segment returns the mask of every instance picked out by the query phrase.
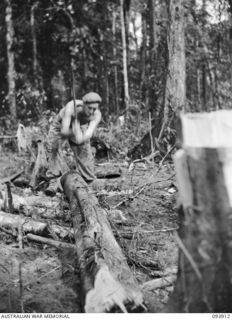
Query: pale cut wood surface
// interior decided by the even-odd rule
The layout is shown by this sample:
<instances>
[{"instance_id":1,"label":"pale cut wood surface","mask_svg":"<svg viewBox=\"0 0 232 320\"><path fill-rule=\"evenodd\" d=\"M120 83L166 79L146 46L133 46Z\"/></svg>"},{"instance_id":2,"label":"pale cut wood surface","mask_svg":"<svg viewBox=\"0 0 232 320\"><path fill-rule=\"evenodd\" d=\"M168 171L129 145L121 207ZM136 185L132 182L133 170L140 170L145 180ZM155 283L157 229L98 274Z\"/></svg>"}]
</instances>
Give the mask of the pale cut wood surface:
<instances>
[{"instance_id":1,"label":"pale cut wood surface","mask_svg":"<svg viewBox=\"0 0 232 320\"><path fill-rule=\"evenodd\" d=\"M231 137L232 133L232 112L229 110L222 110L208 113L196 113L182 114L181 117L182 129L183 147L198 147L213 148L228 147L232 147L232 141Z\"/></svg>"}]
</instances>

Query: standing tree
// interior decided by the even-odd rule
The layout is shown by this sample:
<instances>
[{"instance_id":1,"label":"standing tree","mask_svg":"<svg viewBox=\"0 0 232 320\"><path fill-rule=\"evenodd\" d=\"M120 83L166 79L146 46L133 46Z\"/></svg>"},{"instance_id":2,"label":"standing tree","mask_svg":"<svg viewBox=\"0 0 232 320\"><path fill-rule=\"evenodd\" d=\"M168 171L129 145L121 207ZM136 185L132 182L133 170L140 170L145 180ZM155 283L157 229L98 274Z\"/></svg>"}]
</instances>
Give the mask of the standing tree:
<instances>
[{"instance_id":1,"label":"standing tree","mask_svg":"<svg viewBox=\"0 0 232 320\"><path fill-rule=\"evenodd\" d=\"M124 12L124 0L120 0L120 8L121 26L121 34L122 40L123 58L123 66L124 92L124 99L125 109L128 110L129 102L129 86L128 81L127 62L127 54L126 35L125 25Z\"/></svg>"},{"instance_id":2,"label":"standing tree","mask_svg":"<svg viewBox=\"0 0 232 320\"><path fill-rule=\"evenodd\" d=\"M37 43L35 27L35 11L38 5L38 3L36 2L32 4L30 12L30 16L31 32L32 37L33 55L33 75L35 79L37 77L38 67L37 50Z\"/></svg>"},{"instance_id":3,"label":"standing tree","mask_svg":"<svg viewBox=\"0 0 232 320\"><path fill-rule=\"evenodd\" d=\"M116 46L113 46L113 59L114 65L113 69L114 79L114 98L115 102L116 112L117 117L119 116L119 112L118 93L118 76L117 57L117 50ZM112 9L112 26L113 40L115 44L116 42L116 8L115 4L113 4Z\"/></svg>"},{"instance_id":4,"label":"standing tree","mask_svg":"<svg viewBox=\"0 0 232 320\"><path fill-rule=\"evenodd\" d=\"M202 60L202 67L201 65L202 73L202 79L201 98L201 109L205 111L207 111L207 67L206 62L207 64L207 59L206 55L205 55ZM206 0L203 0L202 5L202 29L203 33L205 32L206 24L206 18L207 14L206 7Z\"/></svg>"},{"instance_id":5,"label":"standing tree","mask_svg":"<svg viewBox=\"0 0 232 320\"><path fill-rule=\"evenodd\" d=\"M17 116L16 103L15 80L16 75L15 68L15 56L13 48L14 40L14 29L12 17L12 9L11 0L5 0L6 10L5 18L6 26L6 46L7 50L8 68L7 78L8 82L8 102L10 111L11 119L14 124L16 123Z\"/></svg>"},{"instance_id":6,"label":"standing tree","mask_svg":"<svg viewBox=\"0 0 232 320\"><path fill-rule=\"evenodd\" d=\"M230 23L229 30L229 55L231 63L230 66L230 74L231 88L232 86L232 0L228 0L228 2L229 8L228 6L229 18Z\"/></svg>"},{"instance_id":7,"label":"standing tree","mask_svg":"<svg viewBox=\"0 0 232 320\"><path fill-rule=\"evenodd\" d=\"M141 32L142 34L141 53L141 66L140 75L141 73L140 85L141 97L144 102L145 100L145 104L147 104L147 91L146 66L147 46L147 7L146 2L143 7L141 16L142 20Z\"/></svg>"},{"instance_id":8,"label":"standing tree","mask_svg":"<svg viewBox=\"0 0 232 320\"><path fill-rule=\"evenodd\" d=\"M184 26L185 28L184 1L182 0L169 0L168 11L169 20L168 35L168 56L169 60L167 78L165 94L164 115L163 123L158 139L159 140L162 138L164 133L168 126L172 125L172 121L177 118L178 114L185 109L186 91L186 84L185 49L185 37Z\"/></svg>"},{"instance_id":9,"label":"standing tree","mask_svg":"<svg viewBox=\"0 0 232 320\"><path fill-rule=\"evenodd\" d=\"M168 22L169 20L167 35L168 57L167 75L163 111L163 119L161 129L159 125L152 128L152 136L155 144L161 152L161 153L166 152L167 147L167 143L175 141L173 133L170 136L166 135L170 128L178 130L177 120L179 113L185 109L186 91L185 48L185 34L184 30L185 26L185 16L184 0L169 0L167 9L168 13ZM148 131L141 141L128 155L133 158L144 156L152 152L150 135ZM165 135L167 138L161 146L160 141Z\"/></svg>"}]
</instances>

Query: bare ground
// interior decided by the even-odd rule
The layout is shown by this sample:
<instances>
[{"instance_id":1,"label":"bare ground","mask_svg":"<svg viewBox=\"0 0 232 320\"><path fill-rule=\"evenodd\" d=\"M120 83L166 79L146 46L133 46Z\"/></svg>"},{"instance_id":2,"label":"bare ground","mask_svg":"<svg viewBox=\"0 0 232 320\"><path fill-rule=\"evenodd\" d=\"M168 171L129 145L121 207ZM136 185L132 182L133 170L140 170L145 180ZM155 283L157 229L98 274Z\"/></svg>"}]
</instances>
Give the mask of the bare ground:
<instances>
[{"instance_id":1,"label":"bare ground","mask_svg":"<svg viewBox=\"0 0 232 320\"><path fill-rule=\"evenodd\" d=\"M173 289L173 285L149 290L144 284L150 281L176 272L178 251L172 234L178 227L177 215L175 210L176 196L174 169L172 164L166 163L160 168L156 164L149 167L139 163L129 168L121 163L116 163L115 166L121 166L122 174L120 178L102 180L98 196L100 204L107 210L110 223L115 236L128 260L128 264L142 288L147 306L147 312L161 312ZM76 254L74 249L57 249L47 245L30 242L24 239L24 249L19 249L17 237L8 234L0 229L0 248L1 252L0 273L0 312L52 312L77 313L81 312L80 306L79 273ZM13 153L3 153L0 157L0 179L16 172L28 165L27 160ZM72 227L68 209L56 220L57 224ZM23 195L26 191L21 188L12 187L13 192ZM58 202L66 201L61 193L57 198ZM44 220L40 216L36 219ZM98 164L105 166L110 164Z\"/></svg>"}]
</instances>

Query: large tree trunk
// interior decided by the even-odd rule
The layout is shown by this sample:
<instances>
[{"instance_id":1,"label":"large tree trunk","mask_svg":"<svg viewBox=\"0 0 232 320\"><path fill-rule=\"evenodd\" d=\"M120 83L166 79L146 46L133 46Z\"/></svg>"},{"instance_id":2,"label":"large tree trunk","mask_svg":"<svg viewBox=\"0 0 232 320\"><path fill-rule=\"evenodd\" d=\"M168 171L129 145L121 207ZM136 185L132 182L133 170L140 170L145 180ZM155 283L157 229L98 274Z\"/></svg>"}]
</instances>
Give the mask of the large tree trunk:
<instances>
[{"instance_id":1,"label":"large tree trunk","mask_svg":"<svg viewBox=\"0 0 232 320\"><path fill-rule=\"evenodd\" d=\"M38 74L38 67L37 50L37 41L35 27L35 11L38 5L37 1L36 3L32 4L30 14L30 15L31 33L32 37L33 61L33 75L36 81Z\"/></svg>"},{"instance_id":2,"label":"large tree trunk","mask_svg":"<svg viewBox=\"0 0 232 320\"><path fill-rule=\"evenodd\" d=\"M229 8L228 7L229 11L228 9L230 15L229 18L230 25L229 32L229 49L230 63L231 61L230 68L230 77L231 91L232 89L232 1L230 0L228 0Z\"/></svg>"},{"instance_id":3,"label":"large tree trunk","mask_svg":"<svg viewBox=\"0 0 232 320\"><path fill-rule=\"evenodd\" d=\"M115 44L113 47L113 51L114 69L114 95L115 101L116 113L117 117L119 116L119 112L118 93L118 76L117 57L117 48ZM116 8L115 4L113 4L112 11L112 28L113 38L113 42L116 43Z\"/></svg>"},{"instance_id":4,"label":"large tree trunk","mask_svg":"<svg viewBox=\"0 0 232 320\"><path fill-rule=\"evenodd\" d=\"M146 73L146 65L147 45L147 17L146 11L147 13L147 8L145 7L142 12L142 25L141 30L142 34L141 53L141 69L140 73L141 73L140 85L141 97L144 102L145 100L145 106L147 103L147 89L146 84L147 86Z\"/></svg>"},{"instance_id":5,"label":"large tree trunk","mask_svg":"<svg viewBox=\"0 0 232 320\"><path fill-rule=\"evenodd\" d=\"M36 25L35 12L39 5L39 2L37 1L32 0L31 2L30 17L31 35L32 39L33 67L33 79L34 85L36 89L43 90L44 86L43 85L43 80L41 74L41 70L40 65L38 59L38 48L36 30ZM34 106L37 116L41 116L43 109L43 104L41 104L39 108L35 106Z\"/></svg>"},{"instance_id":6,"label":"large tree trunk","mask_svg":"<svg viewBox=\"0 0 232 320\"><path fill-rule=\"evenodd\" d=\"M160 85L160 80L157 73L157 60L158 56L157 52L158 44L158 33L157 16L156 9L157 1L155 0L149 0L149 21L150 45L149 43L150 51L149 49L150 55L150 81L148 82L149 92L149 109L153 118L159 116L159 113L157 109L158 103L157 104L158 96L158 89Z\"/></svg>"},{"instance_id":7,"label":"large tree trunk","mask_svg":"<svg viewBox=\"0 0 232 320\"><path fill-rule=\"evenodd\" d=\"M186 90L185 51L185 40L184 28L185 24L184 13L184 0L169 0L168 12L169 20L169 24L167 36L168 48L168 57L169 57L164 103L164 113L162 126L156 125L152 128L153 143L157 145L156 140L160 143L166 132L166 129L170 126L178 131L177 118L178 114L185 109ZM149 131L142 139L138 145L132 150L127 155L133 159L143 157L144 157L151 153L151 141ZM173 145L175 142L175 136L170 136L168 143ZM168 145L163 144L159 150L166 153Z\"/></svg>"},{"instance_id":8,"label":"large tree trunk","mask_svg":"<svg viewBox=\"0 0 232 320\"><path fill-rule=\"evenodd\" d=\"M173 119L175 120L180 112L185 110L186 89L186 85L185 50L185 34L184 30L185 26L184 9L184 0L169 0L168 12L169 18L168 39L168 43L169 61L165 95L164 114L163 126L159 135L159 139L161 139L165 130L171 123ZM175 121L174 124L175 127Z\"/></svg>"},{"instance_id":9,"label":"large tree trunk","mask_svg":"<svg viewBox=\"0 0 232 320\"><path fill-rule=\"evenodd\" d=\"M207 111L207 74L206 69L207 57L205 54L205 56L202 60L201 68L202 78L202 84L201 99L201 103L202 111ZM207 12L206 9L206 0L203 0L202 3L202 11L203 17L202 28L203 34L204 36L206 21Z\"/></svg>"},{"instance_id":10,"label":"large tree trunk","mask_svg":"<svg viewBox=\"0 0 232 320\"><path fill-rule=\"evenodd\" d=\"M180 194L180 217L181 223L179 233L175 237L180 248L178 277L175 288L166 311L171 312L232 312L231 298L232 294L232 284L231 280L232 272L232 223L231 219L232 211L232 190L231 185L232 163L232 152L231 133L232 111L219 111L207 114L190 114L182 117L183 149L176 152L175 161L177 178Z\"/></svg>"},{"instance_id":11,"label":"large tree trunk","mask_svg":"<svg viewBox=\"0 0 232 320\"><path fill-rule=\"evenodd\" d=\"M11 0L5 0L6 8L6 13L5 17L6 25L6 46L7 50L8 68L8 73L7 77L8 85L8 101L10 112L11 118L13 123L16 123L17 117L16 103L15 84L15 79L16 75L15 68L15 57L13 48L14 38L14 30L12 16L12 9Z\"/></svg>"},{"instance_id":12,"label":"large tree trunk","mask_svg":"<svg viewBox=\"0 0 232 320\"><path fill-rule=\"evenodd\" d=\"M73 223L77 252L79 260L81 274L82 294L83 299L82 304L85 312L102 312L125 311L137 312L143 309L143 298L137 283L128 266L125 258L113 235L108 221L107 220L105 211L101 209L95 196L91 193L83 179L76 173L71 172L64 175L61 180L64 191L70 202L70 207L73 218Z\"/></svg>"}]
</instances>

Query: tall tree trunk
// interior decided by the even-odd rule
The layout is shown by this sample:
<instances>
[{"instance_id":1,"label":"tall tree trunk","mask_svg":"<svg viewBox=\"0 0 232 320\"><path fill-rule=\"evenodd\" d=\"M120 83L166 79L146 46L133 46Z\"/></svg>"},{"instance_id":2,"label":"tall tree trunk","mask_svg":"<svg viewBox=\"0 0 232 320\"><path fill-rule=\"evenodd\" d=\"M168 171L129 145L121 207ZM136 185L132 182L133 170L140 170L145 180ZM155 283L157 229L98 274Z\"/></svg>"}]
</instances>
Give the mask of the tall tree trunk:
<instances>
[{"instance_id":1,"label":"tall tree trunk","mask_svg":"<svg viewBox=\"0 0 232 320\"><path fill-rule=\"evenodd\" d=\"M105 102L108 107L109 105L109 100L110 102L109 93L109 80L108 69L107 50L107 43L106 38L104 32L102 35L103 53L103 62L102 60L103 66L104 84L104 88ZM107 24L108 10L108 9L107 5L105 5L103 10L103 17L105 25Z\"/></svg>"},{"instance_id":2,"label":"tall tree trunk","mask_svg":"<svg viewBox=\"0 0 232 320\"><path fill-rule=\"evenodd\" d=\"M169 0L168 13L169 17L168 40L168 49L169 59L167 79L166 86L163 123L159 138L160 139L162 138L164 131L171 123L174 118L174 127L176 122L177 117L180 112L185 110L186 90L186 73L185 64L186 66L185 57L185 34L184 29L185 25L184 10L184 0Z\"/></svg>"},{"instance_id":3,"label":"tall tree trunk","mask_svg":"<svg viewBox=\"0 0 232 320\"><path fill-rule=\"evenodd\" d=\"M156 69L157 50L158 44L158 30L156 12L155 8L156 6L156 0L149 0L149 18L150 42L149 47L150 45L150 74L149 89L149 107L152 117L157 116L157 103L158 95L157 93L159 84L158 83L157 84L158 80Z\"/></svg>"},{"instance_id":4,"label":"tall tree trunk","mask_svg":"<svg viewBox=\"0 0 232 320\"><path fill-rule=\"evenodd\" d=\"M207 111L207 81L206 70L206 66L205 57L202 62L202 111Z\"/></svg>"},{"instance_id":5,"label":"tall tree trunk","mask_svg":"<svg viewBox=\"0 0 232 320\"><path fill-rule=\"evenodd\" d=\"M124 12L124 0L120 0L120 8L121 26L121 34L122 40L123 58L123 73L124 91L124 102L126 111L128 110L129 102L129 88L128 79L127 60L127 54L126 35L125 25Z\"/></svg>"},{"instance_id":6,"label":"tall tree trunk","mask_svg":"<svg viewBox=\"0 0 232 320\"><path fill-rule=\"evenodd\" d=\"M201 109L201 73L199 68L197 66L196 71L196 75L197 87L196 85L197 89L197 107L195 111L199 111L200 113Z\"/></svg>"},{"instance_id":7,"label":"tall tree trunk","mask_svg":"<svg viewBox=\"0 0 232 320\"><path fill-rule=\"evenodd\" d=\"M14 38L14 29L12 17L12 9L11 0L5 0L6 8L5 23L6 21L6 46L7 50L8 68L7 81L8 79L8 102L10 111L11 119L13 123L16 123L17 117L16 101L15 84L16 73L15 68L15 57L13 48Z\"/></svg>"},{"instance_id":8,"label":"tall tree trunk","mask_svg":"<svg viewBox=\"0 0 232 320\"><path fill-rule=\"evenodd\" d=\"M38 5L37 1L36 4L35 2L31 7L30 15L31 33L32 37L33 55L33 75L36 82L37 76L38 71L38 67L37 52L37 41L35 27L35 11Z\"/></svg>"},{"instance_id":9,"label":"tall tree trunk","mask_svg":"<svg viewBox=\"0 0 232 320\"><path fill-rule=\"evenodd\" d=\"M127 53L129 50L129 33L130 17L130 6L131 0L123 0L124 19L125 27L126 43L127 49Z\"/></svg>"},{"instance_id":10,"label":"tall tree trunk","mask_svg":"<svg viewBox=\"0 0 232 320\"><path fill-rule=\"evenodd\" d=\"M150 24L150 47L151 61L153 62L154 60L158 44L158 36L157 29L158 27L156 21L157 20L156 15L155 4L156 6L156 0L149 0L149 4Z\"/></svg>"},{"instance_id":11,"label":"tall tree trunk","mask_svg":"<svg viewBox=\"0 0 232 320\"><path fill-rule=\"evenodd\" d=\"M207 71L206 73L207 65L206 67L207 61L207 57L205 56L202 61L202 92L201 97L202 103L202 109L203 111L207 111ZM202 28L203 34L204 37L205 26L206 22L205 17L207 13L206 10L206 0L203 0L202 4L203 22ZM206 50L205 53L207 52Z\"/></svg>"},{"instance_id":12,"label":"tall tree trunk","mask_svg":"<svg viewBox=\"0 0 232 320\"><path fill-rule=\"evenodd\" d=\"M109 82L108 69L107 56L107 52L105 36L103 34L102 38L103 46L103 59L102 63L103 79L104 86L103 90L104 94L104 99L107 106L109 106Z\"/></svg>"},{"instance_id":13,"label":"tall tree trunk","mask_svg":"<svg viewBox=\"0 0 232 320\"><path fill-rule=\"evenodd\" d=\"M230 22L229 37L229 55L231 64L230 65L230 75L231 91L232 89L232 0L231 2L231 6L229 7L230 9Z\"/></svg>"},{"instance_id":14,"label":"tall tree trunk","mask_svg":"<svg viewBox=\"0 0 232 320\"><path fill-rule=\"evenodd\" d=\"M141 76L140 85L141 97L143 101L147 101L147 95L146 76L146 59L147 45L146 47L147 41L147 29L146 12L147 8L145 7L142 12L142 35L141 54Z\"/></svg>"},{"instance_id":15,"label":"tall tree trunk","mask_svg":"<svg viewBox=\"0 0 232 320\"><path fill-rule=\"evenodd\" d=\"M133 30L133 39L135 46L136 50L135 48L136 52L134 53L136 54L136 58L137 58L137 54L139 51L139 47L136 29L136 16L137 12L135 12L131 18L131 22Z\"/></svg>"},{"instance_id":16,"label":"tall tree trunk","mask_svg":"<svg viewBox=\"0 0 232 320\"><path fill-rule=\"evenodd\" d=\"M185 38L184 29L185 25L184 12L184 0L168 0L168 18L169 23L167 35L168 51L168 65L164 101L163 123L161 127L159 122L158 125L153 125L152 130L152 136L154 140L153 142L162 154L167 152L168 145L164 143L160 144L162 137L163 137L168 126L170 126L178 131L179 130L178 121L178 116L180 112L185 110L186 90L186 81L185 58ZM136 145L133 149L129 151L128 156L134 159L150 154L151 146L150 135L148 131L144 136L138 145ZM175 144L175 137L171 136L168 140L169 144Z\"/></svg>"},{"instance_id":17,"label":"tall tree trunk","mask_svg":"<svg viewBox=\"0 0 232 320\"><path fill-rule=\"evenodd\" d=\"M115 103L117 118L119 115L119 111L118 94L118 76L117 59L117 50L116 46L113 46L113 51L114 69L114 91ZM112 28L113 38L113 42L116 43L116 9L115 5L113 5L112 12Z\"/></svg>"}]
</instances>

